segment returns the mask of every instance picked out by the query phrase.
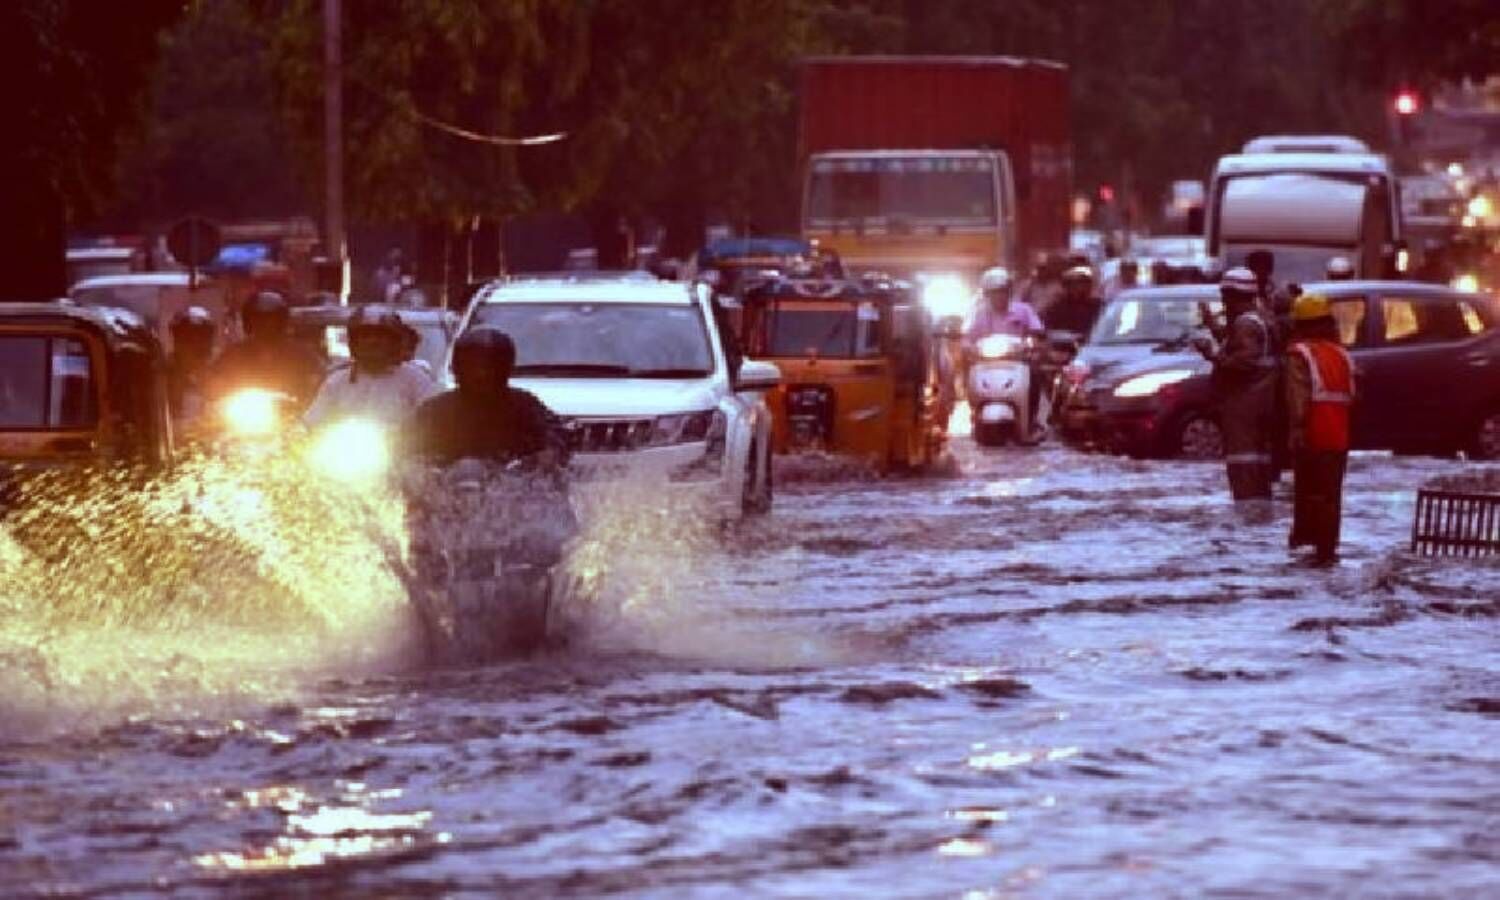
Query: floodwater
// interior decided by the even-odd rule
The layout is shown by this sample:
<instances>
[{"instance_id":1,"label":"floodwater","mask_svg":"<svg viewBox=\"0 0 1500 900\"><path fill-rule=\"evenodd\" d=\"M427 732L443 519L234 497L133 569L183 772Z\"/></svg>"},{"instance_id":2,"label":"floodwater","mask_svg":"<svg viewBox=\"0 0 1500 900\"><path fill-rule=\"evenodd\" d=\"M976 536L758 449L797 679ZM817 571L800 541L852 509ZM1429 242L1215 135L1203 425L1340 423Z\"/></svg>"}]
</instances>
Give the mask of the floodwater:
<instances>
[{"instance_id":1,"label":"floodwater","mask_svg":"<svg viewBox=\"0 0 1500 900\"><path fill-rule=\"evenodd\" d=\"M1406 557L1414 487L1461 464L1361 455L1351 465L1343 564L1329 571L1303 566L1285 553L1286 503L1266 525L1227 503L1221 469L1080 455L1064 449L981 451L962 440L952 477L882 481L789 466L772 516L723 534L681 522L643 497L600 505L576 564L603 586L588 606L573 608L574 639L532 658L469 668L412 668L399 583L380 564L399 514L331 507L282 521L262 508L275 491L220 485L216 525L258 533L219 553L122 546L130 566L71 555L38 563L36 540L0 542L0 895L255 894L793 896L1496 896L1500 882L1500 566ZM170 560L171 591L136 571L147 560Z\"/></svg>"}]
</instances>

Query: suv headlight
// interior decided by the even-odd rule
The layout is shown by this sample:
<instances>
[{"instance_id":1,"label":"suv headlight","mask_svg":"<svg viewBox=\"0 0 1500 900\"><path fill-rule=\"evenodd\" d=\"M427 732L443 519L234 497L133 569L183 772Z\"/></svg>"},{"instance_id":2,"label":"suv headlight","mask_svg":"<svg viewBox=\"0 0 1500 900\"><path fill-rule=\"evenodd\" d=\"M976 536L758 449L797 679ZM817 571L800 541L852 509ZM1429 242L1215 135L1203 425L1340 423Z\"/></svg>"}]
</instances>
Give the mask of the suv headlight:
<instances>
[{"instance_id":1,"label":"suv headlight","mask_svg":"<svg viewBox=\"0 0 1500 900\"><path fill-rule=\"evenodd\" d=\"M655 420L647 446L655 447L697 442L708 440L717 420L723 419L723 413L717 410L706 410L698 412L660 416Z\"/></svg>"},{"instance_id":2,"label":"suv headlight","mask_svg":"<svg viewBox=\"0 0 1500 900\"><path fill-rule=\"evenodd\" d=\"M704 454L691 462L674 468L671 477L675 480L691 480L720 477L727 448L727 416L721 411L716 410L708 413L696 414L708 416L708 425L706 433L701 438L705 443Z\"/></svg>"},{"instance_id":3,"label":"suv headlight","mask_svg":"<svg viewBox=\"0 0 1500 900\"><path fill-rule=\"evenodd\" d=\"M1135 376L1118 385L1113 392L1114 396L1120 398L1137 398L1155 395L1165 387L1182 382L1195 374L1191 369L1168 369Z\"/></svg>"}]
</instances>

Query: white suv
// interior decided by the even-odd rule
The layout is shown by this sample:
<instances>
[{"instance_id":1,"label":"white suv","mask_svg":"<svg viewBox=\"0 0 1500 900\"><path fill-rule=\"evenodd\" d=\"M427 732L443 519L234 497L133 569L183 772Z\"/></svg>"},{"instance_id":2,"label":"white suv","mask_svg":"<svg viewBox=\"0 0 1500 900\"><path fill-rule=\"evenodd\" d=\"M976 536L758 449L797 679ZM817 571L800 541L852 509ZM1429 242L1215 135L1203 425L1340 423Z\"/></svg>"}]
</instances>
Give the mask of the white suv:
<instances>
[{"instance_id":1,"label":"white suv","mask_svg":"<svg viewBox=\"0 0 1500 900\"><path fill-rule=\"evenodd\" d=\"M773 364L740 359L722 333L707 291L639 274L517 277L493 282L478 291L459 331L478 325L491 325L509 334L518 349L513 385L534 394L567 424L576 466L583 475L660 480L672 491L707 504L709 513L730 518L769 510L772 495L770 414L763 396L780 381L779 372Z\"/></svg>"}]
</instances>

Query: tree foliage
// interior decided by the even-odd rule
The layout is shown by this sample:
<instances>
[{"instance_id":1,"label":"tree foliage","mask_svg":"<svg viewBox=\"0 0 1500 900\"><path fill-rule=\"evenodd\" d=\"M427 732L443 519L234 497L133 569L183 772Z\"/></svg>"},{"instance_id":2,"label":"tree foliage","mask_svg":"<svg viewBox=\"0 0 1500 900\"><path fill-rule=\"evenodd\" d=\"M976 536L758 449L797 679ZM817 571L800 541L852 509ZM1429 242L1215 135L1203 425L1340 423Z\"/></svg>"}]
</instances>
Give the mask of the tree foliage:
<instances>
[{"instance_id":1,"label":"tree foliage","mask_svg":"<svg viewBox=\"0 0 1500 900\"><path fill-rule=\"evenodd\" d=\"M94 213L112 194L120 136L139 122L161 30L182 12L183 0L133 0L129 3L98 3L85 0L9 0L0 6L0 72L10 96L7 138L0 142L0 169L6 173L5 224L0 238L18 263L8 278L10 297L41 298L59 296L66 288L62 249L67 223Z\"/></svg>"}]
</instances>

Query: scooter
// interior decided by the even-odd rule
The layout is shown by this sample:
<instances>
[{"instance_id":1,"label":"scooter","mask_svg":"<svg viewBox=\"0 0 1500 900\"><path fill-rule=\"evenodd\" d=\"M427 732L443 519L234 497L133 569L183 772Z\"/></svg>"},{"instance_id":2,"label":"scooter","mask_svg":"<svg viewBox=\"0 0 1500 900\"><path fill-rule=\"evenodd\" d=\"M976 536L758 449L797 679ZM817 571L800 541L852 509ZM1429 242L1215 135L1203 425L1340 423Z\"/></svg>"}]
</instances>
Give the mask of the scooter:
<instances>
[{"instance_id":1,"label":"scooter","mask_svg":"<svg viewBox=\"0 0 1500 900\"><path fill-rule=\"evenodd\" d=\"M983 337L974 349L966 384L975 441L982 446L999 446L1012 441L1023 446L1034 446L1047 435L1053 404L1053 384L1059 371L1078 349L1074 335L1060 332L1042 339L1036 335L1021 336L996 334ZM1030 404L1033 377L1044 380L1034 416Z\"/></svg>"}]
</instances>

